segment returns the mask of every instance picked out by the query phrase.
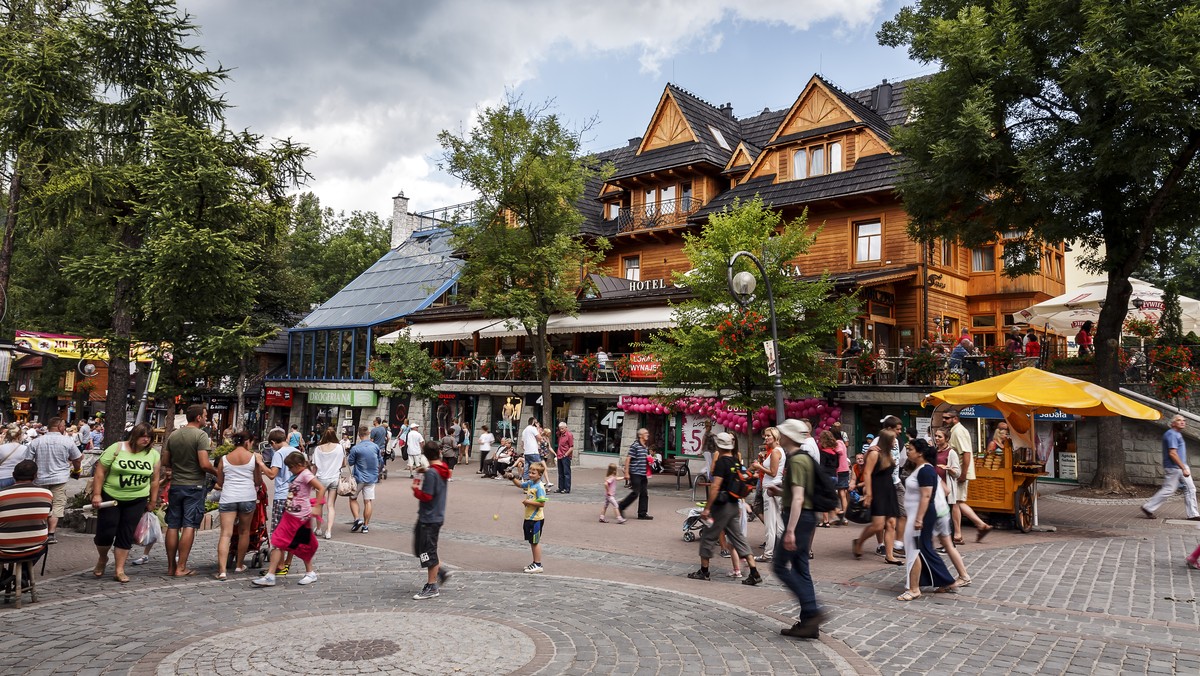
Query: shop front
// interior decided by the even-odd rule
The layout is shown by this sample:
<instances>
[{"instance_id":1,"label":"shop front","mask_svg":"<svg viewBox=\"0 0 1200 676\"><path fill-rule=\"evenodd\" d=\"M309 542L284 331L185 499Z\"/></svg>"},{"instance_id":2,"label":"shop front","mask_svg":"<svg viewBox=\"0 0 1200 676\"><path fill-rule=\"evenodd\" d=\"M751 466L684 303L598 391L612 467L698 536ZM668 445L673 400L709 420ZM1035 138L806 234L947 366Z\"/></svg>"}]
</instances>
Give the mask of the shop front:
<instances>
[{"instance_id":1,"label":"shop front","mask_svg":"<svg viewBox=\"0 0 1200 676\"><path fill-rule=\"evenodd\" d=\"M351 390L315 389L307 391L307 399L305 419L312 422L313 430L321 429L330 424L336 425L341 434L348 434L353 438L359 425L372 422L364 418L362 414L363 409L374 410L378 404L378 394L371 390Z\"/></svg>"},{"instance_id":2,"label":"shop front","mask_svg":"<svg viewBox=\"0 0 1200 676\"><path fill-rule=\"evenodd\" d=\"M1035 414L1033 418L1034 426L1032 433L1036 446L1036 462L1045 465L1045 474L1041 479L1071 483L1078 483L1077 428L1079 417L1056 411L1043 414ZM998 410L983 406L976 405L963 407L959 412L960 418L972 436L973 452L976 458L985 458L989 441L994 438L996 430L1003 419L1003 414Z\"/></svg>"},{"instance_id":3,"label":"shop front","mask_svg":"<svg viewBox=\"0 0 1200 676\"><path fill-rule=\"evenodd\" d=\"M623 427L626 413L618 406L619 400L615 398L588 398L584 400L584 427L585 431L582 447L583 452L618 456L622 452L621 443Z\"/></svg>"},{"instance_id":4,"label":"shop front","mask_svg":"<svg viewBox=\"0 0 1200 676\"><path fill-rule=\"evenodd\" d=\"M264 404L266 408L266 421L271 426L278 426L284 429L288 429L291 423L292 409L294 401L294 393L291 387L265 387L264 392Z\"/></svg>"}]
</instances>

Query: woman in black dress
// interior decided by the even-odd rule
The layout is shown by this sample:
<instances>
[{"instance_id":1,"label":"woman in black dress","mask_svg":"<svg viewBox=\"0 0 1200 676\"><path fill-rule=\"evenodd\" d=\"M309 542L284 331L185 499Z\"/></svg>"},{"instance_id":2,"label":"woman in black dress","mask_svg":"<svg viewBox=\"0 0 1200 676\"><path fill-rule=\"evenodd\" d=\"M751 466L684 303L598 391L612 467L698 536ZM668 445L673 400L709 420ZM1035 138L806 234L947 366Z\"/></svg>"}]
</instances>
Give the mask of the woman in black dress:
<instances>
[{"instance_id":1,"label":"woman in black dress","mask_svg":"<svg viewBox=\"0 0 1200 676\"><path fill-rule=\"evenodd\" d=\"M852 543L852 551L855 558L861 558L862 554L861 544L882 531L884 538L885 562L892 565L903 565L904 561L894 557L893 552L896 525L900 512L898 501L892 478L894 466L891 450L896 440L895 432L884 428L868 451L864 473L871 478L865 484L864 506L869 508L872 520Z\"/></svg>"}]
</instances>

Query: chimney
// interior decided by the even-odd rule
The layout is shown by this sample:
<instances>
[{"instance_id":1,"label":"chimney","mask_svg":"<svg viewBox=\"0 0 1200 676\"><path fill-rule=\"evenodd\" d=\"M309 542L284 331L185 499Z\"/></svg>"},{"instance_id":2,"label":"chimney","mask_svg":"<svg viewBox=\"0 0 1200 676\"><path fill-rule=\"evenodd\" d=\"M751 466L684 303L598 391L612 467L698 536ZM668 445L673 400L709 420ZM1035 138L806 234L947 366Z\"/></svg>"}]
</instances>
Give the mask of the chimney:
<instances>
[{"instance_id":1,"label":"chimney","mask_svg":"<svg viewBox=\"0 0 1200 676\"><path fill-rule=\"evenodd\" d=\"M882 113L889 109L892 103L892 85L888 83L887 79L883 79L881 84L875 87L872 92L871 101L871 107L875 112Z\"/></svg>"},{"instance_id":2,"label":"chimney","mask_svg":"<svg viewBox=\"0 0 1200 676\"><path fill-rule=\"evenodd\" d=\"M408 211L408 199L402 191L393 198L393 213L391 227L391 240L390 245L391 249L395 249L402 245L407 240L414 230L410 222Z\"/></svg>"},{"instance_id":3,"label":"chimney","mask_svg":"<svg viewBox=\"0 0 1200 676\"><path fill-rule=\"evenodd\" d=\"M732 119L733 117L733 108L730 102L726 102L726 103L718 108L723 113L725 117Z\"/></svg>"},{"instance_id":4,"label":"chimney","mask_svg":"<svg viewBox=\"0 0 1200 676\"><path fill-rule=\"evenodd\" d=\"M636 148L640 145L642 141L642 137L635 137L628 139L628 146L632 148Z\"/></svg>"}]
</instances>

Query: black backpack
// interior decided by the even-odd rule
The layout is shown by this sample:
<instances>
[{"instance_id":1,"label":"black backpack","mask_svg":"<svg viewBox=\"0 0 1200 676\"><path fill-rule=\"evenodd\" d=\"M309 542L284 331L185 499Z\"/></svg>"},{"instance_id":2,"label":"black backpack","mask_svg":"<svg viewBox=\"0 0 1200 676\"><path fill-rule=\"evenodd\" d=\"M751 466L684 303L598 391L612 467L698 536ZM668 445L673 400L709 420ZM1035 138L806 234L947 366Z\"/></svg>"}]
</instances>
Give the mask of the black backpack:
<instances>
[{"instance_id":1,"label":"black backpack","mask_svg":"<svg viewBox=\"0 0 1200 676\"><path fill-rule=\"evenodd\" d=\"M743 499L749 496L755 489L758 483L758 479L756 475L743 467L740 463L734 465L729 477L722 485L722 490L734 499Z\"/></svg>"},{"instance_id":2,"label":"black backpack","mask_svg":"<svg viewBox=\"0 0 1200 676\"><path fill-rule=\"evenodd\" d=\"M811 487L806 493L812 503L814 512L827 512L835 510L840 504L835 486L829 477L823 472L817 470L816 464L806 452L802 450L795 453L792 457L801 456L810 466L809 474L812 478ZM790 483L789 473L785 470L784 479ZM787 460L791 462L791 456Z\"/></svg>"},{"instance_id":3,"label":"black backpack","mask_svg":"<svg viewBox=\"0 0 1200 676\"><path fill-rule=\"evenodd\" d=\"M839 463L839 455L835 452L828 452L824 450L820 451L821 467L829 473L836 473Z\"/></svg>"}]
</instances>

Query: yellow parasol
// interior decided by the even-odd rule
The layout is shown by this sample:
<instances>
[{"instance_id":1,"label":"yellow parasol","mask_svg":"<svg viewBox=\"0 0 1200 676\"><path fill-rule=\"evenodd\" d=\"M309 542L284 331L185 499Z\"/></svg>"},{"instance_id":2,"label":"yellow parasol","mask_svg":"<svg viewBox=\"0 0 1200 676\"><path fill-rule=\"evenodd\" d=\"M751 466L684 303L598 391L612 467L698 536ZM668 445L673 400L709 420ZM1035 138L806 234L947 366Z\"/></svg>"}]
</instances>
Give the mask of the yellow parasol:
<instances>
[{"instance_id":1,"label":"yellow parasol","mask_svg":"<svg viewBox=\"0 0 1200 676\"><path fill-rule=\"evenodd\" d=\"M1162 417L1160 412L1093 383L1044 371L1031 367L1022 369L927 395L926 400L955 406L970 405L987 405L1000 411L1017 432L1025 434L1029 429L1031 415L1039 411L1048 412L1056 410L1069 414L1092 416L1120 416L1154 421Z\"/></svg>"}]
</instances>

